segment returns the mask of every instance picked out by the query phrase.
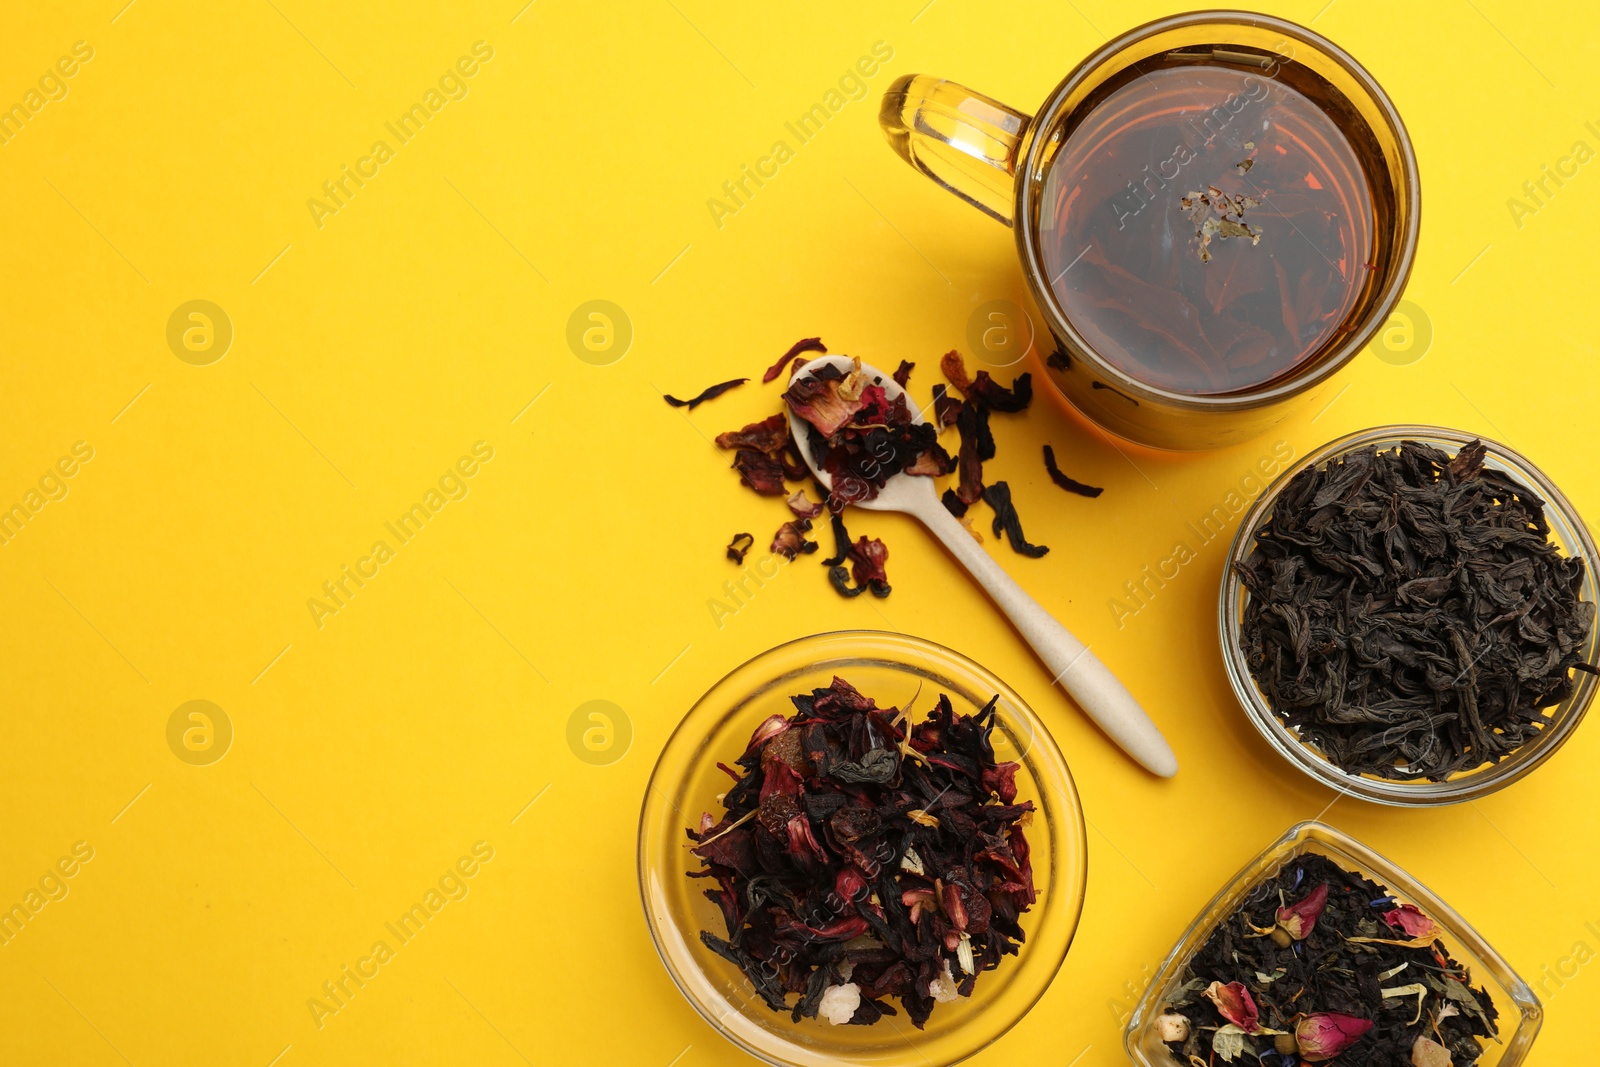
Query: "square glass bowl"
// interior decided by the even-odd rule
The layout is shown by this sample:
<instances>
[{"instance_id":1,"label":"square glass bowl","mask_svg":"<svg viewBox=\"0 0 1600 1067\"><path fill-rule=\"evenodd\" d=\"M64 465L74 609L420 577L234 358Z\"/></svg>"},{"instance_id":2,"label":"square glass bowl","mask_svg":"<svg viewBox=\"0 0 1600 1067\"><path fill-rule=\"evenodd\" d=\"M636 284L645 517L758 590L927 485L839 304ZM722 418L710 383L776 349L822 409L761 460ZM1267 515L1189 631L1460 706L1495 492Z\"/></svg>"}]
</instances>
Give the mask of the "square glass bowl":
<instances>
[{"instance_id":1,"label":"square glass bowl","mask_svg":"<svg viewBox=\"0 0 1600 1067\"><path fill-rule=\"evenodd\" d=\"M1536 736L1499 761L1457 772L1444 781L1351 773L1334 764L1315 746L1280 720L1251 673L1239 637L1250 594L1239 574L1239 563L1249 555L1280 494L1303 469L1320 466L1359 448L1375 445L1384 452L1411 440L1454 454L1476 439L1486 445L1485 467L1507 473L1543 499L1552 542L1566 555L1580 557L1586 566L1578 597L1591 605L1600 600L1600 552L1578 512L1547 475L1524 456L1500 443L1455 429L1421 425L1387 425L1338 438L1288 467L1262 494L1241 520L1223 572L1219 610L1221 650L1230 685L1254 726L1275 750L1307 774L1342 793L1379 803L1404 806L1434 806L1477 799L1510 785L1533 771L1555 753L1577 728L1600 686L1600 676L1577 671L1572 694L1544 712L1545 723ZM1589 663L1600 661L1600 625L1592 626L1582 657Z\"/></svg>"},{"instance_id":2,"label":"square glass bowl","mask_svg":"<svg viewBox=\"0 0 1600 1067\"><path fill-rule=\"evenodd\" d=\"M1438 938L1453 958L1470 969L1473 985L1485 989L1498 1012L1499 1042L1489 1041L1475 1067L1516 1067L1524 1063L1542 1022L1542 1007L1531 989L1464 919L1424 885L1380 855L1335 828L1314 820L1297 824L1250 863L1203 909L1163 962L1131 1018L1125 1034L1125 1047L1132 1061L1142 1067L1184 1067L1161 1041L1152 1024L1181 987L1183 972L1218 924L1243 904L1253 888L1302 856L1316 854L1386 887L1399 903L1413 904L1438 924Z\"/></svg>"}]
</instances>

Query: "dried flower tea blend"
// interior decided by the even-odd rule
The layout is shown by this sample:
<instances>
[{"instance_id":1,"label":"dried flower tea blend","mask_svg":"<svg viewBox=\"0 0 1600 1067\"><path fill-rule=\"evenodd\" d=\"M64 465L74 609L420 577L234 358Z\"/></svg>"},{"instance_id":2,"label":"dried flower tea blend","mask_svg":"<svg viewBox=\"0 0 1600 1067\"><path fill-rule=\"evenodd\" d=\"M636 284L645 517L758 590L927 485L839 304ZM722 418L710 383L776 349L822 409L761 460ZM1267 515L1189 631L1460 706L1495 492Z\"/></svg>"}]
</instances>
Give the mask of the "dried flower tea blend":
<instances>
[{"instance_id":1,"label":"dried flower tea blend","mask_svg":"<svg viewBox=\"0 0 1600 1067\"><path fill-rule=\"evenodd\" d=\"M1469 970L1449 956L1433 921L1413 905L1400 903L1382 886L1319 855L1306 854L1252 888L1244 904L1219 924L1182 973L1184 981L1153 1024L1179 1065L1240 1063L1272 1067L1332 1063L1339 1067L1473 1067L1483 1054L1481 1041L1497 1038L1497 1009L1484 988L1473 989Z\"/></svg>"},{"instance_id":2,"label":"dried flower tea blend","mask_svg":"<svg viewBox=\"0 0 1600 1067\"><path fill-rule=\"evenodd\" d=\"M1249 595L1239 639L1251 673L1277 718L1346 772L1443 781L1455 773L1498 762L1540 734L1548 709L1573 692L1572 670L1596 671L1582 656L1594 621L1595 605L1579 599L1585 564L1553 544L1541 497L1509 475L1484 465L1486 446L1475 440L1453 456L1425 443L1406 441L1395 447L1364 446L1293 476L1238 568Z\"/></svg>"},{"instance_id":3,"label":"dried flower tea blend","mask_svg":"<svg viewBox=\"0 0 1600 1067\"><path fill-rule=\"evenodd\" d=\"M686 834L705 869L689 874L715 883L704 894L721 909L727 937L702 930L702 944L739 967L769 1009L836 1024L868 1025L902 1010L921 1029L936 1005L972 995L980 973L994 969L1025 940L1018 918L1037 900L1025 828L1035 807L1016 800L1016 762L997 763L991 743L997 697L975 715L957 714L945 694L919 723L897 708L882 708L837 676L828 687L791 697L796 714L771 716L757 727L736 767L719 764L733 778L720 819L708 813Z\"/></svg>"},{"instance_id":4,"label":"dried flower tea blend","mask_svg":"<svg viewBox=\"0 0 1600 1067\"><path fill-rule=\"evenodd\" d=\"M816 430L808 437L813 460L831 479L830 503L841 506L873 500L890 477L903 473L938 477L954 469L954 461L937 441L938 428L931 423L916 423L903 392L890 401L880 380L872 380L858 367L847 371L833 365L824 365L808 376L793 380L783 395L788 406Z\"/></svg>"},{"instance_id":5,"label":"dried flower tea blend","mask_svg":"<svg viewBox=\"0 0 1600 1067\"><path fill-rule=\"evenodd\" d=\"M947 383L933 385L928 421L919 424L904 392L890 402L883 380L859 369L826 366L798 381L793 374L817 353L828 352L820 338L804 338L793 345L763 373L763 382L773 382L788 368L789 382L782 396L787 407L813 426L809 441L818 467L830 475L831 493L813 480L783 411L716 437L717 447L734 452L733 466L746 486L762 496L783 496L796 521L817 519L828 510L836 548L833 556L823 561L831 585L845 598L868 592L883 598L892 590L885 572L888 550L880 539L850 539L842 518L845 507L873 499L891 476L901 473L935 478L956 473L956 485L944 492L943 503L981 541L982 537L966 515L969 506L983 499L994 511L993 533L1003 534L1017 553L1036 558L1049 550L1027 542L1007 483L985 484L983 464L997 454L989 422L992 412L1017 413L1026 409L1032 400L1031 375L1023 372L1006 389L982 370L971 376L958 352L948 352L939 362ZM1092 497L1103 491L1068 477L1056 467L1053 449L1045 448L1046 469L1054 483L1071 492ZM774 539L772 551L790 559L812 549L786 522ZM916 364L902 360L891 378L904 389ZM957 454L952 457L938 438L949 427L956 427ZM802 485L811 481L819 499L813 502ZM696 403L718 395L719 385L696 399ZM730 548L727 555L738 563L744 556Z\"/></svg>"}]
</instances>

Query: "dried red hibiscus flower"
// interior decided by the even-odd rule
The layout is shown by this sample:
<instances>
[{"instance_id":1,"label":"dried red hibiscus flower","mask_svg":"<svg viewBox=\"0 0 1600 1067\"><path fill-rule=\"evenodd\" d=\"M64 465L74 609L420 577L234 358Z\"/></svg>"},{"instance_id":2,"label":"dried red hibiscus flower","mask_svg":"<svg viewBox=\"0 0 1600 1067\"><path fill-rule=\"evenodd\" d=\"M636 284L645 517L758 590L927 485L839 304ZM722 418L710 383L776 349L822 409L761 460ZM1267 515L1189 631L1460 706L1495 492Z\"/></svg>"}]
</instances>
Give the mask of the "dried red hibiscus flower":
<instances>
[{"instance_id":1,"label":"dried red hibiscus flower","mask_svg":"<svg viewBox=\"0 0 1600 1067\"><path fill-rule=\"evenodd\" d=\"M766 495L785 496L784 470L781 464L767 455L753 449L741 448L736 453L733 467L738 470L744 483L759 494Z\"/></svg>"},{"instance_id":2,"label":"dried red hibiscus flower","mask_svg":"<svg viewBox=\"0 0 1600 1067\"><path fill-rule=\"evenodd\" d=\"M798 341L764 372L762 379L763 384L769 383L776 379L782 372L785 366L800 355L809 352L826 353L827 349L818 336Z\"/></svg>"},{"instance_id":3,"label":"dried red hibiscus flower","mask_svg":"<svg viewBox=\"0 0 1600 1067\"><path fill-rule=\"evenodd\" d=\"M830 506L841 507L874 499L889 478L900 473L930 476L942 475L952 469L952 459L937 442L937 428L929 423L917 423L902 391L891 402L879 377L870 378L857 365L848 371L827 363L812 373L793 382L783 396L791 409L814 428L807 445L818 468L831 477Z\"/></svg>"},{"instance_id":4,"label":"dried red hibiscus flower","mask_svg":"<svg viewBox=\"0 0 1600 1067\"><path fill-rule=\"evenodd\" d=\"M737 431L729 431L718 435L715 440L719 448L726 449L748 448L770 455L780 452L789 440L787 419L780 413L759 422L749 424Z\"/></svg>"},{"instance_id":5,"label":"dried red hibiscus flower","mask_svg":"<svg viewBox=\"0 0 1600 1067\"><path fill-rule=\"evenodd\" d=\"M726 556L737 564L741 564L754 543L754 536L746 531L734 535L726 549Z\"/></svg>"},{"instance_id":6,"label":"dried red hibiscus flower","mask_svg":"<svg viewBox=\"0 0 1600 1067\"><path fill-rule=\"evenodd\" d=\"M786 503L797 518L814 519L821 515L824 509L823 504L811 502L803 489L798 489L787 498Z\"/></svg>"},{"instance_id":7,"label":"dried red hibiscus flower","mask_svg":"<svg viewBox=\"0 0 1600 1067\"><path fill-rule=\"evenodd\" d=\"M829 573L830 580L836 590L848 598L853 598L868 590L881 599L889 595L891 588L887 580L885 568L888 554L887 548L881 540L863 537L849 546L844 555L852 563L848 570L842 564L831 566ZM848 584L851 578L856 582L854 588Z\"/></svg>"},{"instance_id":8,"label":"dried red hibiscus flower","mask_svg":"<svg viewBox=\"0 0 1600 1067\"><path fill-rule=\"evenodd\" d=\"M974 715L958 715L943 694L926 719L912 727L895 708L884 709L837 677L829 687L794 696L795 715L773 715L758 727L737 765L720 820L707 813L687 834L706 869L689 874L716 883L705 894L722 912L727 938L702 930L701 943L739 968L771 1010L840 1024L868 1025L902 1010L921 1029L937 1003L972 996L978 977L1018 951L1024 937L1018 918L1037 900L1024 826L1035 806L1016 802L1016 763L996 763L990 736L995 724L996 700Z\"/></svg>"},{"instance_id":9,"label":"dried red hibiscus flower","mask_svg":"<svg viewBox=\"0 0 1600 1067\"><path fill-rule=\"evenodd\" d=\"M809 519L802 518L797 521L784 522L773 539L770 549L791 561L801 554L808 554L816 551L819 546L817 542L807 540L804 535L811 530L812 524Z\"/></svg>"}]
</instances>

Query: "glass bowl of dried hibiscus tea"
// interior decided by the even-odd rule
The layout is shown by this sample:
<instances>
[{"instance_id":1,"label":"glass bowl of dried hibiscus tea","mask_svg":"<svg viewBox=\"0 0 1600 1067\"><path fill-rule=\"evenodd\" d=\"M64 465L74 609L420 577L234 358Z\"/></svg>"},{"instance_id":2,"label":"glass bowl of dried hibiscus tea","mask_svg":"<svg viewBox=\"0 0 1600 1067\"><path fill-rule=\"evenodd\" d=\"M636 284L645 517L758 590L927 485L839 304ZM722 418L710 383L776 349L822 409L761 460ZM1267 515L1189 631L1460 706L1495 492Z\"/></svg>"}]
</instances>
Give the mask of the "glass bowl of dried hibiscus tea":
<instances>
[{"instance_id":1,"label":"glass bowl of dried hibiscus tea","mask_svg":"<svg viewBox=\"0 0 1600 1067\"><path fill-rule=\"evenodd\" d=\"M1241 522L1223 579L1219 618L1223 656L1232 688L1266 741L1298 767L1334 789L1371 801L1399 805L1438 805L1476 799L1515 782L1549 759L1576 729L1597 691L1596 546L1571 503L1538 467L1505 445L1440 427L1403 425L1374 428L1333 441L1271 485Z\"/></svg>"},{"instance_id":2,"label":"glass bowl of dried hibiscus tea","mask_svg":"<svg viewBox=\"0 0 1600 1067\"><path fill-rule=\"evenodd\" d=\"M965 1059L1004 1035L1044 993L1065 957L1080 917L1086 882L1086 825L1071 774L1046 728L1010 687L970 660L931 642L893 633L858 631L811 636L764 652L723 678L695 705L668 740L649 783L640 820L639 872L646 919L657 950L680 991L710 1024L746 1052L770 1064L938 1067Z\"/></svg>"},{"instance_id":3,"label":"glass bowl of dried hibiscus tea","mask_svg":"<svg viewBox=\"0 0 1600 1067\"><path fill-rule=\"evenodd\" d=\"M1129 1022L1124 1045L1140 1067L1210 1067L1228 1063L1252 1067L1512 1067L1523 1064L1542 1022L1542 1009L1531 989L1470 925L1427 888L1383 857L1331 826L1313 821L1296 825L1246 867L1207 905L1163 963Z\"/></svg>"}]
</instances>

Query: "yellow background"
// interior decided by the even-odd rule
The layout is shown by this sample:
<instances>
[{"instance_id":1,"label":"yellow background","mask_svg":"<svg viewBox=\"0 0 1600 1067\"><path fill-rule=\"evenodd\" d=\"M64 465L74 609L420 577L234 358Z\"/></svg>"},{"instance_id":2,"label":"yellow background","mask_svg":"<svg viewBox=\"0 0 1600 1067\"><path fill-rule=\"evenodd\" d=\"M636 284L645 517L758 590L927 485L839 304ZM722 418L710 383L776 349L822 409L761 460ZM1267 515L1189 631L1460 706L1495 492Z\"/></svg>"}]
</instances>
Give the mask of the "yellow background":
<instances>
[{"instance_id":1,"label":"yellow background","mask_svg":"<svg viewBox=\"0 0 1600 1067\"><path fill-rule=\"evenodd\" d=\"M718 627L707 604L737 572L721 549L735 529L769 537L784 509L743 489L708 438L775 409L775 389L752 384L686 415L659 399L760 370L802 335L889 367L907 357L921 397L978 304L1023 293L1009 234L894 158L875 126L878 96L901 73L937 72L1027 109L1105 37L1174 8L1154 3L737 3L703 0L322 4L299 0L10 4L0 40L0 103L18 102L79 39L95 54L0 152L3 201L0 507L19 501L77 440L95 455L0 553L6 628L0 724L0 905L20 901L78 840L95 855L0 953L0 1062L81 1064L614 1063L688 1067L744 1061L679 996L656 959L640 912L633 866L638 802L655 755L683 711L721 674L775 643L830 628L896 628L953 646L1008 679L1050 722L1075 772L1092 826L1090 893L1077 942L1045 1000L978 1063L1121 1064L1120 1021L1146 974L1220 883L1292 822L1322 813L1438 889L1536 986L1543 975L1548 1017L1533 1063L1591 1060L1600 972L1575 945L1600 951L1600 726L1590 725L1533 778L1485 801L1437 811L1393 811L1333 798L1267 750L1226 691L1212 621L1224 546L1215 542L1120 630L1105 605L1282 440L1298 454L1369 423L1418 420L1482 431L1527 453L1590 514L1600 513L1593 456L1598 163L1589 163L1519 228L1505 203L1600 121L1600 51L1586 4L1340 0L1269 5L1345 45L1390 91L1415 138L1424 184L1423 238L1407 297L1432 324L1432 348L1405 366L1362 355L1329 395L1256 442L1206 455L1118 455L1045 388L1025 418L997 417L994 475L1011 481L1029 536L1054 550L1033 562L988 542L1004 565L1119 671L1165 729L1184 765L1172 783L1147 778L1085 723L993 608L909 519L875 516L851 525L890 544L891 598L839 599L812 558L797 562ZM428 526L319 629L306 605L480 439L495 452ZM494 59L320 229L306 205L480 39ZM716 226L705 201L757 159L878 40L894 57L745 207ZM480 840L495 851L448 906L319 1029L307 1005ZM234 324L232 350L208 367L181 362L165 342L168 316L192 298L216 302ZM620 362L591 366L566 346L567 317L591 298L625 308L635 339ZM221 761L193 767L167 747L168 717L195 698L221 706L235 734ZM590 699L625 709L632 745L603 766L579 760L567 743L568 716ZM1089 501L1052 488L1037 458L1043 441L1105 495Z\"/></svg>"}]
</instances>

